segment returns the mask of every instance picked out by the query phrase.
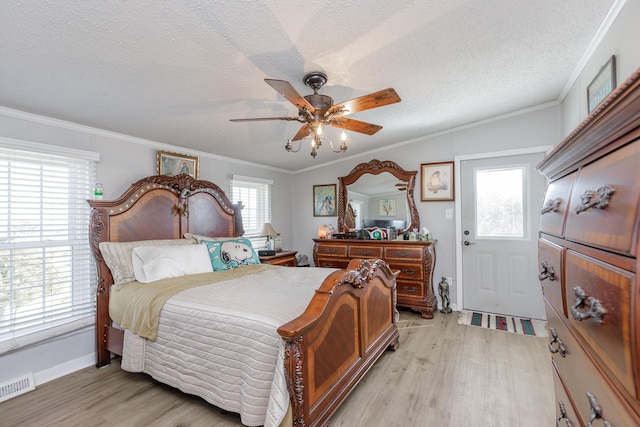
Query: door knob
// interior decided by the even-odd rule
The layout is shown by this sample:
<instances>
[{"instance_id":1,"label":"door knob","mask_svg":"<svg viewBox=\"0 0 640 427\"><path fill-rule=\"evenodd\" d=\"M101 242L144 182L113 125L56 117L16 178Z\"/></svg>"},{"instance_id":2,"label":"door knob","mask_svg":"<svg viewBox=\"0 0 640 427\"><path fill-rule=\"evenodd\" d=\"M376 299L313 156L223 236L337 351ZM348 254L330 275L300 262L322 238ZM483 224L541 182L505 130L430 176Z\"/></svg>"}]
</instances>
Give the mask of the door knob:
<instances>
[{"instance_id":1,"label":"door knob","mask_svg":"<svg viewBox=\"0 0 640 427\"><path fill-rule=\"evenodd\" d=\"M467 246L475 244L474 242L470 242L465 240L463 243L466 247Z\"/></svg>"}]
</instances>

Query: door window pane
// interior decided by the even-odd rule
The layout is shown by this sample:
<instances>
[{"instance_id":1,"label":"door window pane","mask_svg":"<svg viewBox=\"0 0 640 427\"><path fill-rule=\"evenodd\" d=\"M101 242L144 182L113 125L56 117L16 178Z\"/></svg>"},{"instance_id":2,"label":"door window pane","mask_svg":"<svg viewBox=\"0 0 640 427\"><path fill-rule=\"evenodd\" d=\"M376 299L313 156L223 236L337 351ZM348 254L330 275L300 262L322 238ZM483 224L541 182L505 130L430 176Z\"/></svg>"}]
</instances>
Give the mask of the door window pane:
<instances>
[{"instance_id":1,"label":"door window pane","mask_svg":"<svg viewBox=\"0 0 640 427\"><path fill-rule=\"evenodd\" d=\"M476 227L477 237L512 238L523 238L525 229L524 206L524 187L525 167L520 167L512 168L484 170L475 170L476 202Z\"/></svg>"}]
</instances>

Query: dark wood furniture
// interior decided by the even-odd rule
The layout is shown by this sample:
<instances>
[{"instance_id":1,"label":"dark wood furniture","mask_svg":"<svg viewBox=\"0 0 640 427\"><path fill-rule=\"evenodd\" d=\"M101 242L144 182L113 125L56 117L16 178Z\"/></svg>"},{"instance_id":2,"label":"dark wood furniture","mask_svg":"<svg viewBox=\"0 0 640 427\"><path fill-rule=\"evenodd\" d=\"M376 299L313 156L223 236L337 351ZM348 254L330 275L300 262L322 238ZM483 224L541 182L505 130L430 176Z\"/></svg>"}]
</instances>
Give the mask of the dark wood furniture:
<instances>
[{"instance_id":1,"label":"dark wood furniture","mask_svg":"<svg viewBox=\"0 0 640 427\"><path fill-rule=\"evenodd\" d=\"M347 269L331 273L319 287L304 313L277 329L285 344L285 365L294 423L297 427L323 425L387 348L395 349L398 345L399 335L396 324L395 295L395 276L384 262L377 260L359 261L348 264ZM242 225L238 206L233 205L222 190L212 182L195 180L186 174L174 177L152 176L136 182L116 201L91 200L90 242L98 270L96 331L97 367L109 364L111 353L122 354L122 331L113 326L108 313L110 289L113 277L100 252L99 242L107 242L181 238L186 232L213 237L236 236L242 234Z\"/></svg>"},{"instance_id":2,"label":"dark wood furniture","mask_svg":"<svg viewBox=\"0 0 640 427\"><path fill-rule=\"evenodd\" d=\"M540 280L543 290L550 333L549 349L551 353L556 391L558 425L598 425L625 426L640 425L640 290L638 286L638 254L640 230L640 75L640 69L621 85L541 162L538 168L550 181L541 217L539 242Z\"/></svg>"},{"instance_id":3,"label":"dark wood furniture","mask_svg":"<svg viewBox=\"0 0 640 427\"><path fill-rule=\"evenodd\" d=\"M374 159L367 163L362 163L353 168L349 174L339 178L339 186L338 207L337 211L338 219L338 232L343 233L348 232L355 224L355 218L352 210L349 214L349 186L354 184L361 179L366 179L371 178L370 175L390 174L397 179L397 186L391 185L389 192L394 191L405 191L408 210L407 215L406 228L402 230L398 230L398 234L403 234L415 228L420 228L420 218L415 203L413 195L417 171L407 171L392 161L380 161Z\"/></svg>"},{"instance_id":4,"label":"dark wood furniture","mask_svg":"<svg viewBox=\"0 0 640 427\"><path fill-rule=\"evenodd\" d=\"M266 264L276 265L290 267L297 267L297 263L296 258L297 251L283 251L271 256L259 256L261 263Z\"/></svg>"},{"instance_id":5,"label":"dark wood furniture","mask_svg":"<svg viewBox=\"0 0 640 427\"><path fill-rule=\"evenodd\" d=\"M433 289L432 277L436 259L435 246L436 241L412 241L396 240L392 241L376 240L334 239L314 239L313 257L315 265L319 267L344 268L352 260L362 258L374 258L381 259L387 262L393 271L400 271L397 280L397 305L419 311L423 318L433 318L433 314L438 305Z\"/></svg>"}]
</instances>

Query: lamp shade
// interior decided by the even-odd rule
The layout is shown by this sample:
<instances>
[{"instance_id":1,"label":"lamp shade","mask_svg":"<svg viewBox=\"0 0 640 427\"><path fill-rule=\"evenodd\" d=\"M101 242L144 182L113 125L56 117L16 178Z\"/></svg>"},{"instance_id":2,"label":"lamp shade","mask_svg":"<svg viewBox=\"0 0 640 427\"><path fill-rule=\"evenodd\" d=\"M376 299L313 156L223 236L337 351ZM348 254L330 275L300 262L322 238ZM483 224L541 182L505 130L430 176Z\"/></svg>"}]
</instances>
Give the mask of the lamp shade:
<instances>
[{"instance_id":1,"label":"lamp shade","mask_svg":"<svg viewBox=\"0 0 640 427\"><path fill-rule=\"evenodd\" d=\"M276 232L273 227L271 223L265 223L262 229L259 237L268 237L277 236L279 233Z\"/></svg>"}]
</instances>

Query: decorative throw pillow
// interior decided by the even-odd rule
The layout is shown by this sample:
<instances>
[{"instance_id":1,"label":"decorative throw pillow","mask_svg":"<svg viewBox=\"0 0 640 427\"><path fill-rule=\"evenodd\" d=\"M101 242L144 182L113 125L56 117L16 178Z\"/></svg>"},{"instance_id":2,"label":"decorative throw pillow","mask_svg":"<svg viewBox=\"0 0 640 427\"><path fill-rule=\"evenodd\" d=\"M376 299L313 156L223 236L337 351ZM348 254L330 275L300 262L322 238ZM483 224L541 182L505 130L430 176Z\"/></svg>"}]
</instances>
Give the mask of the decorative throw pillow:
<instances>
[{"instance_id":1,"label":"decorative throw pillow","mask_svg":"<svg viewBox=\"0 0 640 427\"><path fill-rule=\"evenodd\" d=\"M209 272L213 272L206 245L202 244L197 244L193 245L173 246L141 246L133 249L132 256L134 272L136 280L142 283L147 283L168 278Z\"/></svg>"},{"instance_id":2,"label":"decorative throw pillow","mask_svg":"<svg viewBox=\"0 0 640 427\"><path fill-rule=\"evenodd\" d=\"M208 241L203 240L207 247L211 261L212 267L214 271L226 270L238 267L242 265L256 264L260 264L260 259L252 246L250 240L240 237L223 240Z\"/></svg>"}]
</instances>

